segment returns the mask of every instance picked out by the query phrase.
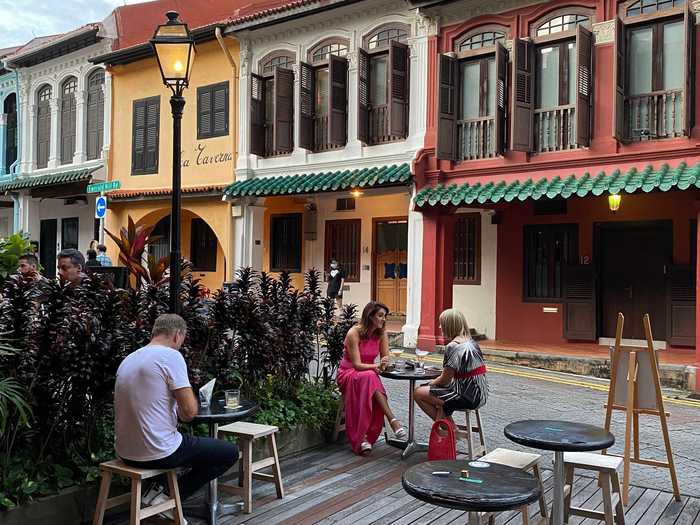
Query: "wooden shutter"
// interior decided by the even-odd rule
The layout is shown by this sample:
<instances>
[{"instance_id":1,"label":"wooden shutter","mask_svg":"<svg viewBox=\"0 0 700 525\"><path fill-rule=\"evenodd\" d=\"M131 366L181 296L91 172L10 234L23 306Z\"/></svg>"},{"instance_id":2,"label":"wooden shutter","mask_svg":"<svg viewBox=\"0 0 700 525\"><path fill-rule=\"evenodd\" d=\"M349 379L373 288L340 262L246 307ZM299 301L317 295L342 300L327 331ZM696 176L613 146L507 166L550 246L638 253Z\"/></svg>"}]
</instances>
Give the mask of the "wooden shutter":
<instances>
[{"instance_id":1,"label":"wooden shutter","mask_svg":"<svg viewBox=\"0 0 700 525\"><path fill-rule=\"evenodd\" d=\"M593 41L591 32L579 24L576 29L576 49L577 61L576 84L575 116L576 124L576 141L579 146L586 147L590 146L591 99L592 85L592 63Z\"/></svg>"},{"instance_id":2,"label":"wooden shutter","mask_svg":"<svg viewBox=\"0 0 700 525\"><path fill-rule=\"evenodd\" d=\"M684 72L685 76L683 102L684 122L683 120L685 136L690 136L694 120L694 92L693 88L694 84L694 66L695 58L694 54L695 44L695 16L690 7L691 2L686 2L684 14L684 20L686 40L684 50L685 68Z\"/></svg>"},{"instance_id":3,"label":"wooden shutter","mask_svg":"<svg viewBox=\"0 0 700 525\"><path fill-rule=\"evenodd\" d=\"M212 87L212 132L214 136L220 136L228 134L229 116L229 97L228 82L223 82Z\"/></svg>"},{"instance_id":4,"label":"wooden shutter","mask_svg":"<svg viewBox=\"0 0 700 525\"><path fill-rule=\"evenodd\" d=\"M67 164L72 163L73 157L75 150L76 122L76 103L74 93L62 95L61 104L61 159L61 164Z\"/></svg>"},{"instance_id":5,"label":"wooden shutter","mask_svg":"<svg viewBox=\"0 0 700 525\"><path fill-rule=\"evenodd\" d=\"M597 321L594 265L569 265L564 267L564 304L563 334L566 339L572 340L593 341L597 336Z\"/></svg>"},{"instance_id":6,"label":"wooden shutter","mask_svg":"<svg viewBox=\"0 0 700 525\"><path fill-rule=\"evenodd\" d=\"M133 106L132 142L132 172L136 172L143 171L145 166L145 139L146 117L146 103L143 99L138 101L134 101Z\"/></svg>"},{"instance_id":7,"label":"wooden shutter","mask_svg":"<svg viewBox=\"0 0 700 525\"><path fill-rule=\"evenodd\" d=\"M47 168L50 146L51 111L49 101L41 101L37 107L37 157L36 155L37 168Z\"/></svg>"},{"instance_id":8,"label":"wooden shutter","mask_svg":"<svg viewBox=\"0 0 700 525\"><path fill-rule=\"evenodd\" d=\"M263 156L266 154L265 147L265 79L255 74L251 74L251 109L250 148L250 152L259 156Z\"/></svg>"},{"instance_id":9,"label":"wooden shutter","mask_svg":"<svg viewBox=\"0 0 700 525\"><path fill-rule=\"evenodd\" d=\"M197 105L198 127L198 139L209 137L212 133L212 116L211 112L212 104L212 89L208 86L197 89Z\"/></svg>"},{"instance_id":10,"label":"wooden shutter","mask_svg":"<svg viewBox=\"0 0 700 525\"><path fill-rule=\"evenodd\" d=\"M389 135L405 138L408 133L409 78L409 55L408 46L397 41L391 41L389 53L389 79L388 94L390 98L388 106L389 115L388 119Z\"/></svg>"},{"instance_id":11,"label":"wooden shutter","mask_svg":"<svg viewBox=\"0 0 700 525\"><path fill-rule=\"evenodd\" d=\"M273 123L274 127L273 138L273 149L275 154L282 153L290 153L293 149L293 109L294 75L292 70L276 67L274 73L273 98Z\"/></svg>"},{"instance_id":12,"label":"wooden shutter","mask_svg":"<svg viewBox=\"0 0 700 525\"><path fill-rule=\"evenodd\" d=\"M615 50L615 60L614 69L615 83L614 118L614 135L618 141L626 141L625 108L626 82L626 53L624 25L620 19L616 17Z\"/></svg>"},{"instance_id":13,"label":"wooden shutter","mask_svg":"<svg viewBox=\"0 0 700 525\"><path fill-rule=\"evenodd\" d=\"M329 57L329 123L328 130L329 134L328 139L329 144L341 146L345 145L347 141L347 91L348 63L346 57L341 57L331 54Z\"/></svg>"},{"instance_id":14,"label":"wooden shutter","mask_svg":"<svg viewBox=\"0 0 700 525\"><path fill-rule=\"evenodd\" d=\"M361 47L358 51L358 134L358 140L366 144L369 144L369 110L368 106L369 102L369 54Z\"/></svg>"},{"instance_id":15,"label":"wooden shutter","mask_svg":"<svg viewBox=\"0 0 700 525\"><path fill-rule=\"evenodd\" d=\"M497 41L495 54L496 72L495 78L496 84L495 94L496 98L495 105L495 153L498 155L503 155L505 151L505 143L506 117L507 113L506 108L507 65L507 51L501 43Z\"/></svg>"},{"instance_id":16,"label":"wooden shutter","mask_svg":"<svg viewBox=\"0 0 700 525\"><path fill-rule=\"evenodd\" d=\"M667 329L668 343L673 346L695 346L696 283L695 266L670 266L668 277L667 303L668 307L667 316Z\"/></svg>"},{"instance_id":17,"label":"wooden shutter","mask_svg":"<svg viewBox=\"0 0 700 525\"><path fill-rule=\"evenodd\" d=\"M529 152L533 150L533 71L534 65L533 46L528 40L516 39L514 43L513 78L513 115L511 148L516 151Z\"/></svg>"},{"instance_id":18,"label":"wooden shutter","mask_svg":"<svg viewBox=\"0 0 700 525\"><path fill-rule=\"evenodd\" d=\"M145 141L145 169L149 171L157 171L158 165L159 147L159 98L147 99L146 106L146 118Z\"/></svg>"},{"instance_id":19,"label":"wooden shutter","mask_svg":"<svg viewBox=\"0 0 700 525\"><path fill-rule=\"evenodd\" d=\"M87 141L87 160L99 159L102 148L104 124L104 100L103 93L101 88L92 88L88 90L87 107L87 131L86 135Z\"/></svg>"},{"instance_id":20,"label":"wooden shutter","mask_svg":"<svg viewBox=\"0 0 700 525\"><path fill-rule=\"evenodd\" d=\"M299 96L300 120L299 146L312 152L315 148L314 139L315 96L315 71L312 66L304 62L300 62L300 92Z\"/></svg>"},{"instance_id":21,"label":"wooden shutter","mask_svg":"<svg viewBox=\"0 0 700 525\"><path fill-rule=\"evenodd\" d=\"M326 269L332 259L336 259L339 263L345 274L345 282L360 282L361 254L361 219L349 219L347 220L328 220L325 224L324 260Z\"/></svg>"},{"instance_id":22,"label":"wooden shutter","mask_svg":"<svg viewBox=\"0 0 700 525\"><path fill-rule=\"evenodd\" d=\"M457 128L456 124L457 116L458 60L442 53L439 57L438 94L437 152L437 159L458 160L457 145Z\"/></svg>"}]
</instances>

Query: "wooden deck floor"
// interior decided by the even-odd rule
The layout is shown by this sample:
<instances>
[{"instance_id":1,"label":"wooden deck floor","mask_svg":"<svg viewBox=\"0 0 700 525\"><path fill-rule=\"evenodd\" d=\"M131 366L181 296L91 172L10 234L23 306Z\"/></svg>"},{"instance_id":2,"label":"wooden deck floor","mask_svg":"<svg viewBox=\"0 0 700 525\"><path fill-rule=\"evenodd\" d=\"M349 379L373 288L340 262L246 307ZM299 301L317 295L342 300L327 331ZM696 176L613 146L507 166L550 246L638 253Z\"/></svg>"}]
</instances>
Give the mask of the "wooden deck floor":
<instances>
[{"instance_id":1,"label":"wooden deck floor","mask_svg":"<svg viewBox=\"0 0 700 525\"><path fill-rule=\"evenodd\" d=\"M426 459L424 454L417 454L402 462L396 449L379 443L370 457L362 458L353 455L346 445L334 445L284 460L282 468L287 496L282 500L275 499L272 485L256 482L254 493L254 513L237 515L221 521L221 525L248 524L298 524L377 525L381 524L412 525L429 525L466 524L466 517L464 512L436 507L419 501L406 494L401 486L401 475L406 468ZM630 492L630 501L626 511L626 524L655 525L700 525L700 499L684 497L676 503L671 494L663 491L633 487ZM601 493L594 478L579 476L575 482L574 505L595 508L602 507ZM500 513L495 523L514 525L522 522L518 513ZM546 499L551 502L551 470L543 470ZM538 523L538 508L536 503L530 506L531 523ZM595 521L572 518L570 523L591 525ZM199 525L203 523L190 519L190 525Z\"/></svg>"}]
</instances>

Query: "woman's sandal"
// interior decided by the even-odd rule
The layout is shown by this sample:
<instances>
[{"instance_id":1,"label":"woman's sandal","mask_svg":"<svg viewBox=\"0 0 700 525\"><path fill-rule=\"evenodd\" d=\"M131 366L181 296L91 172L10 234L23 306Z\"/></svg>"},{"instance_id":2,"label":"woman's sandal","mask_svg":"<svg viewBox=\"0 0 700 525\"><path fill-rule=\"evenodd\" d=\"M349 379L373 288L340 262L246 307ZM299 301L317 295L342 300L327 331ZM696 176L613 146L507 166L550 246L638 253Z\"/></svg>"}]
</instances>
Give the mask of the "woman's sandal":
<instances>
[{"instance_id":1,"label":"woman's sandal","mask_svg":"<svg viewBox=\"0 0 700 525\"><path fill-rule=\"evenodd\" d=\"M395 437L401 440L403 440L407 439L407 429L403 426L402 426L395 430L394 431ZM399 421L395 418L390 421L389 420L390 427L394 421ZM393 426L392 429L393 431Z\"/></svg>"},{"instance_id":2,"label":"woman's sandal","mask_svg":"<svg viewBox=\"0 0 700 525\"><path fill-rule=\"evenodd\" d=\"M362 455L366 455L370 453L372 450L372 446L369 442L365 441L363 441L360 447Z\"/></svg>"}]
</instances>

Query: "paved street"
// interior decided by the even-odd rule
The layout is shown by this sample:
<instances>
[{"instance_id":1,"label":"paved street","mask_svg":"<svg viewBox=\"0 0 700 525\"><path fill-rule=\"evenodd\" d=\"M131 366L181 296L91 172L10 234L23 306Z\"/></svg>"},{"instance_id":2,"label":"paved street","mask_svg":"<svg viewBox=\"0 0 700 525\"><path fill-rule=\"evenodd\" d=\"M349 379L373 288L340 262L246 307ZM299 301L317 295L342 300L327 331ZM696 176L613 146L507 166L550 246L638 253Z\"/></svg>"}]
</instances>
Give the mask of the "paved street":
<instances>
[{"instance_id":1,"label":"paved street","mask_svg":"<svg viewBox=\"0 0 700 525\"><path fill-rule=\"evenodd\" d=\"M489 401L481 413L486 432L487 446L491 449L501 446L523 449L503 436L503 428L510 422L522 419L560 419L591 423L602 426L604 421L604 404L607 398L607 382L593 378L501 365L490 367L489 379L490 389ZM700 496L700 403L680 400L678 404L666 402L666 410L672 414L669 420L671 441L682 495ZM658 418L643 415L640 420L640 445L642 457L663 460L665 456ZM672 491L668 470L636 465L632 465L632 484L662 490ZM391 404L400 419L407 424L407 405L408 383L383 379ZM618 453L622 452L624 429L624 418L622 413L617 413L612 431L619 440L611 450ZM427 441L431 422L417 407L416 435Z\"/></svg>"}]
</instances>

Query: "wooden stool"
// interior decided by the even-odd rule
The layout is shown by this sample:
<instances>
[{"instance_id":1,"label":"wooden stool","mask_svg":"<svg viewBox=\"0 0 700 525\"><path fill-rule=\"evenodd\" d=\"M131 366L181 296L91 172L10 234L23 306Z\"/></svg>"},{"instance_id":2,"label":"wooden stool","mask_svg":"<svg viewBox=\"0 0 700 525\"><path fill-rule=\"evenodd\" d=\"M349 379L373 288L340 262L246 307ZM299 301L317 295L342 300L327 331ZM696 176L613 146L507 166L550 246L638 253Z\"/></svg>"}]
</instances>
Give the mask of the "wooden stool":
<instances>
[{"instance_id":1,"label":"wooden stool","mask_svg":"<svg viewBox=\"0 0 700 525\"><path fill-rule=\"evenodd\" d=\"M565 480L564 494L565 500L564 505L565 521L568 521L570 515L576 515L603 521L608 525L625 525L625 519L619 480L617 472L624 458L606 455L582 452L564 452ZM602 491L603 497L603 512L577 507L571 507L575 469L580 469L598 472L598 484Z\"/></svg>"},{"instance_id":2,"label":"wooden stool","mask_svg":"<svg viewBox=\"0 0 700 525\"><path fill-rule=\"evenodd\" d=\"M219 432L230 434L236 437L241 449L241 456L239 460L239 486L233 486L226 484L220 484L219 488L225 492L243 497L243 509L245 513L252 513L252 478L275 484L277 495L280 499L284 497L284 492L279 460L276 444L275 434L279 429L275 426L264 425L246 422L237 422L219 427ZM270 456L253 462L253 441L269 435ZM263 473L258 471L272 466L272 474Z\"/></svg>"},{"instance_id":3,"label":"wooden stool","mask_svg":"<svg viewBox=\"0 0 700 525\"><path fill-rule=\"evenodd\" d=\"M139 525L142 520L168 510L175 509L175 524L180 525L184 523L183 512L178 487L176 470L142 469L127 465L119 459L101 463L100 468L102 478L94 517L92 525L102 525L105 511L110 508L130 502L130 516L129 525ZM169 487L170 499L162 503L141 508L142 488L142 481L162 474L166 475ZM113 474L131 478L131 492L109 499L110 486Z\"/></svg>"},{"instance_id":4,"label":"wooden stool","mask_svg":"<svg viewBox=\"0 0 700 525\"><path fill-rule=\"evenodd\" d=\"M497 448L479 459L482 461L508 466L525 471L532 471L533 476L537 478L542 488L542 480L538 464L541 456L537 454L516 451L504 448ZM546 519L547 517L547 510L544 491L539 499L540 514ZM521 507L522 521L523 525L528 525L529 519L528 506Z\"/></svg>"},{"instance_id":5,"label":"wooden stool","mask_svg":"<svg viewBox=\"0 0 700 525\"><path fill-rule=\"evenodd\" d=\"M456 440L466 440L467 444L469 460L473 460L487 453L483 431L483 426L478 408L477 410L455 410L455 412L464 412L465 416L465 425L460 425L455 421ZM478 434L478 442L474 443L474 434ZM474 413L475 421L473 426L471 421L472 417L472 413Z\"/></svg>"},{"instance_id":6,"label":"wooden stool","mask_svg":"<svg viewBox=\"0 0 700 525\"><path fill-rule=\"evenodd\" d=\"M332 441L337 442L339 438L339 433L346 431L345 418L344 400L341 395L335 421L334 430L332 436Z\"/></svg>"}]
</instances>

